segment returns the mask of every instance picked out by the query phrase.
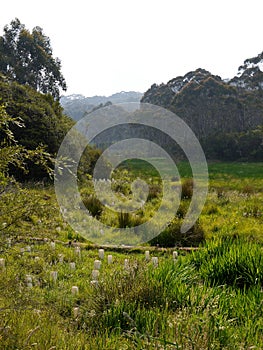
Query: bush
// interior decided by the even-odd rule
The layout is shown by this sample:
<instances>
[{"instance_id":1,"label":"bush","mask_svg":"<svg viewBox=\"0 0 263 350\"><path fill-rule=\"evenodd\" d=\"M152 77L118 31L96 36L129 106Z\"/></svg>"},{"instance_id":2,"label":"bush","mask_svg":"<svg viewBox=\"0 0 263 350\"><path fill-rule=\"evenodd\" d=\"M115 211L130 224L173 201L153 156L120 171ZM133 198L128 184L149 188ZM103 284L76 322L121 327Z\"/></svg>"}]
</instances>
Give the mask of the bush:
<instances>
[{"instance_id":1,"label":"bush","mask_svg":"<svg viewBox=\"0 0 263 350\"><path fill-rule=\"evenodd\" d=\"M204 209L203 213L204 213L208 215L217 214L218 212L218 208L217 206L213 204L211 204L207 205Z\"/></svg>"},{"instance_id":2,"label":"bush","mask_svg":"<svg viewBox=\"0 0 263 350\"><path fill-rule=\"evenodd\" d=\"M156 198L160 197L161 193L162 193L162 189L160 185L156 184L152 184L150 185L149 186L149 193L147 199L147 201L150 201Z\"/></svg>"},{"instance_id":3,"label":"bush","mask_svg":"<svg viewBox=\"0 0 263 350\"><path fill-rule=\"evenodd\" d=\"M200 245L200 243L204 242L204 232L198 221L190 230L185 233L181 233L181 227L182 221L177 219L176 219L163 231L156 237L149 241L150 245L156 246L157 245L163 247L186 246L196 247Z\"/></svg>"},{"instance_id":4,"label":"bush","mask_svg":"<svg viewBox=\"0 0 263 350\"><path fill-rule=\"evenodd\" d=\"M123 228L130 227L132 226L131 215L129 212L119 212L118 215L118 224L119 228Z\"/></svg>"},{"instance_id":5,"label":"bush","mask_svg":"<svg viewBox=\"0 0 263 350\"><path fill-rule=\"evenodd\" d=\"M189 202L184 200L185 201L181 201L180 205L177 211L176 216L180 219L184 218L186 214L189 207Z\"/></svg>"},{"instance_id":6,"label":"bush","mask_svg":"<svg viewBox=\"0 0 263 350\"><path fill-rule=\"evenodd\" d=\"M253 186L249 185L245 185L242 190L242 193L245 194L250 195L254 193L255 193L255 188Z\"/></svg>"},{"instance_id":7,"label":"bush","mask_svg":"<svg viewBox=\"0 0 263 350\"><path fill-rule=\"evenodd\" d=\"M134 227L138 226L143 223L143 218L140 217L140 216L127 212L119 212L118 215L118 226L119 228Z\"/></svg>"},{"instance_id":8,"label":"bush","mask_svg":"<svg viewBox=\"0 0 263 350\"><path fill-rule=\"evenodd\" d=\"M193 179L186 179L182 184L182 189L181 198L184 199L191 199L193 194L193 188L194 184Z\"/></svg>"},{"instance_id":9,"label":"bush","mask_svg":"<svg viewBox=\"0 0 263 350\"><path fill-rule=\"evenodd\" d=\"M83 202L85 206L88 210L92 216L97 218L100 217L101 214L103 210L103 206L100 201L100 200L95 197L94 195L91 195L86 198L83 199Z\"/></svg>"}]
</instances>

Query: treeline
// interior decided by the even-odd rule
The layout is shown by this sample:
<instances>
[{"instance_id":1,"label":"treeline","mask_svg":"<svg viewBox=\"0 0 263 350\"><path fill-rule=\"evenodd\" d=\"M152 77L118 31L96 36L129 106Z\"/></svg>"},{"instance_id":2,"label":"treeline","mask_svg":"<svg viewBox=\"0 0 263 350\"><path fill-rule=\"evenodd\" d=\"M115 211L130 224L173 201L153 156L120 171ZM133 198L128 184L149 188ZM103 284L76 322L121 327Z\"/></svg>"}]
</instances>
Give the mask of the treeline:
<instances>
[{"instance_id":1,"label":"treeline","mask_svg":"<svg viewBox=\"0 0 263 350\"><path fill-rule=\"evenodd\" d=\"M242 161L263 161L263 126L258 127L258 128L244 132L239 133L235 132L231 133L219 133L215 135L208 137L201 142L206 154L207 158L212 159L231 161L239 160Z\"/></svg>"},{"instance_id":2,"label":"treeline","mask_svg":"<svg viewBox=\"0 0 263 350\"><path fill-rule=\"evenodd\" d=\"M153 85L144 95L141 101L161 106L170 110L175 113L189 125L199 139L204 149L206 155L209 159L230 160L254 160L263 161L262 145L263 141L262 129L263 125L263 73L260 69L263 58L263 53L254 58L246 60L244 64L239 69L238 75L229 81L225 81L220 78L203 69L198 69L183 76L170 80L167 84Z\"/></svg>"}]
</instances>

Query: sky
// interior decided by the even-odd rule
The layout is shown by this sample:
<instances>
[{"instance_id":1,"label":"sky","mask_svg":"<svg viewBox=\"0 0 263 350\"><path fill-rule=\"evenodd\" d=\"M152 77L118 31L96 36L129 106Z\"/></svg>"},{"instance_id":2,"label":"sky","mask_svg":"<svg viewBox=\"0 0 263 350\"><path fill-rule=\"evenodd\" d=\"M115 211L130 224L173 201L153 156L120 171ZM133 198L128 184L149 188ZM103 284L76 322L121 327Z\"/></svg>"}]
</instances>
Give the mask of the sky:
<instances>
[{"instance_id":1,"label":"sky","mask_svg":"<svg viewBox=\"0 0 263 350\"><path fill-rule=\"evenodd\" d=\"M54 56L62 60L62 71L68 86L67 94L81 94L85 96L104 95L108 96L119 91L137 91L144 92L154 83L160 84L198 68L203 68L224 78L232 78L245 59L258 55L263 50L262 27L263 0L212 0L76 0L72 1L50 0L39 1L27 0L9 0L1 4L0 25L0 36L4 26L17 17L30 30L36 26L42 27L45 34L50 38Z\"/></svg>"}]
</instances>

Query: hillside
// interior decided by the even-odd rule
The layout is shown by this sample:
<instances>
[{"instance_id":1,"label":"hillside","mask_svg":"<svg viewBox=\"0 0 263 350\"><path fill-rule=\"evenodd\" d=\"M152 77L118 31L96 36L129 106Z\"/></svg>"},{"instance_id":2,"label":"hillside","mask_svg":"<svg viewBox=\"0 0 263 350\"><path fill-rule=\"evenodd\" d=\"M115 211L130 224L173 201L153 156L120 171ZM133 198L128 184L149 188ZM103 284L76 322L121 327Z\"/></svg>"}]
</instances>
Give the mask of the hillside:
<instances>
[{"instance_id":1,"label":"hillside","mask_svg":"<svg viewBox=\"0 0 263 350\"><path fill-rule=\"evenodd\" d=\"M233 78L227 81L218 76L212 74L206 70L200 68L178 77L171 80L166 84L154 84L146 91L140 102L154 104L167 108L185 120L198 137L203 147L208 158L227 160L243 159L244 160L262 160L263 146L263 52L256 57L245 60L243 65L239 67L238 74Z\"/></svg>"},{"instance_id":2,"label":"hillside","mask_svg":"<svg viewBox=\"0 0 263 350\"><path fill-rule=\"evenodd\" d=\"M66 96L62 96L60 99L61 104L64 109L65 114L71 117L75 120L81 119L86 112L90 112L99 105L109 102L113 104L133 102L139 102L143 94L139 92L129 91L131 92L127 92L121 91L123 92L116 93L108 97L104 96L100 96L86 97L80 94L75 94Z\"/></svg>"},{"instance_id":3,"label":"hillside","mask_svg":"<svg viewBox=\"0 0 263 350\"><path fill-rule=\"evenodd\" d=\"M213 75L209 72L203 69L198 69L188 73L182 77L178 77L169 81L167 84L158 85L154 84L144 95L141 101L162 106L176 113L187 122L199 138L207 137L218 132L240 132L249 130L255 128L263 123L263 93L262 89L249 89L233 86L233 81L230 83L224 81L218 76Z\"/></svg>"}]
</instances>

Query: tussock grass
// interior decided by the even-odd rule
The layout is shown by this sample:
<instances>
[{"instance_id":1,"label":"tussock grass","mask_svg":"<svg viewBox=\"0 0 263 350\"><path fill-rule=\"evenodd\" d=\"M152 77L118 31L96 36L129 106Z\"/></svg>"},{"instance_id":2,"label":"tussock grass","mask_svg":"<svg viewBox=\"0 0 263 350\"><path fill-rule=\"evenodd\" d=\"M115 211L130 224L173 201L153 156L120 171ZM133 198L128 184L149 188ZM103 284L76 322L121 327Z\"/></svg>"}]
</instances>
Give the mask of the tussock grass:
<instances>
[{"instance_id":1,"label":"tussock grass","mask_svg":"<svg viewBox=\"0 0 263 350\"><path fill-rule=\"evenodd\" d=\"M232 170L228 168L229 164L209 164L212 169L209 194L202 214L198 222L206 240L198 251L187 253L180 252L177 260L173 260L171 251L144 247L159 258L158 267L154 267L151 260L146 263L144 253L140 250L122 251L121 247L105 250L105 257L101 264L98 284L91 284L91 277L98 251L82 244L81 256L76 254L74 246L82 239L64 223L56 203L53 188L24 185L25 197L21 199L21 204L30 206L24 208L26 215L17 216L15 225L6 227L2 224L8 220L7 216L0 217L0 258L5 258L5 267L0 269L0 348L4 350L17 349L154 349L263 349L263 311L262 202L262 178L261 165L248 165L236 164ZM154 186L154 198L146 202L138 217L143 220L152 215L159 200L159 180L155 179L149 168L149 184ZM118 217L103 209L99 219L118 225ZM183 199L175 220L182 221L191 200ZM129 195L129 175L125 173L120 190ZM29 236L43 239L47 237L56 241L55 250L48 242L30 241ZM187 178L191 177L186 164L178 166ZM50 277L51 271L57 271L58 277L55 283ZM93 194L89 187L83 189L83 197ZM73 285L79 287L79 293L74 295L70 292ZM112 264L107 264L107 254L114 255ZM27 286L27 274L32 278L32 289ZM68 266L72 262L76 263L75 271ZM74 315L73 308L78 308L78 316ZM24 248L31 245L31 252ZM124 267L125 258L129 260ZM35 201L34 210L30 209ZM59 261L63 254L63 262Z\"/></svg>"},{"instance_id":2,"label":"tussock grass","mask_svg":"<svg viewBox=\"0 0 263 350\"><path fill-rule=\"evenodd\" d=\"M204 248L192 254L191 261L195 264L204 280L211 285L224 285L224 284L238 287L242 289L257 286L263 285L263 249L256 243L251 242L247 240L240 240L239 238L227 237L221 237L220 239L216 239L208 242Z\"/></svg>"}]
</instances>

